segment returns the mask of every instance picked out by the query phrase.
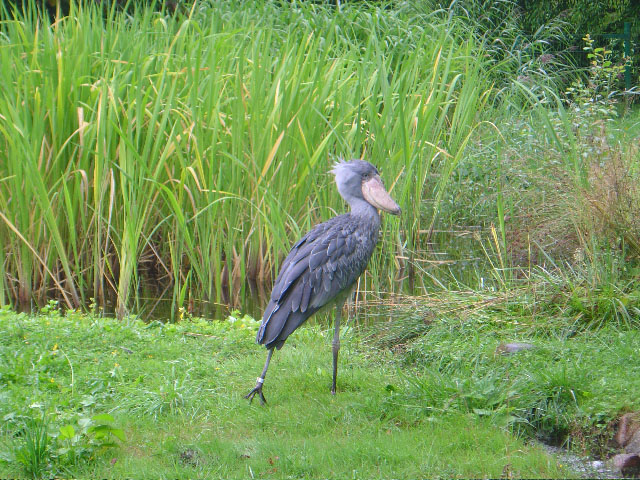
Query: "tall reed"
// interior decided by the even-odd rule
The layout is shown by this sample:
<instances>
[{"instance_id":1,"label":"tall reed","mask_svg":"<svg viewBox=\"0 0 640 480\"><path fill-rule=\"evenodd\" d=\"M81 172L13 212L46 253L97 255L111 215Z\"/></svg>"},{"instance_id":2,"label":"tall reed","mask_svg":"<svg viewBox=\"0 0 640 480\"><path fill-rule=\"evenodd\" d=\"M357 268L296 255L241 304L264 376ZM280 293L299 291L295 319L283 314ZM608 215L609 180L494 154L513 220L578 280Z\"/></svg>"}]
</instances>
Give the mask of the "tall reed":
<instances>
[{"instance_id":1,"label":"tall reed","mask_svg":"<svg viewBox=\"0 0 640 480\"><path fill-rule=\"evenodd\" d=\"M141 284L148 280L171 285L175 309L195 300L220 301L228 292L237 299L246 278L268 282L292 241L313 224L345 210L327 172L337 156L366 158L381 167L385 180L406 214L398 221L384 222L383 255L376 255L361 286L363 290L399 290L399 278L424 251L444 192L480 119L490 88L474 37L446 22L413 23L399 10L359 5L342 7L341 13L325 5L221 2L198 4L185 16L168 16L142 8L131 15L112 12L105 17L95 6L75 7L70 16L51 24L33 12L15 20L4 10L0 38L0 213L0 301L27 305L57 296L71 307L102 304L115 293L120 317L136 306Z\"/></svg>"}]
</instances>

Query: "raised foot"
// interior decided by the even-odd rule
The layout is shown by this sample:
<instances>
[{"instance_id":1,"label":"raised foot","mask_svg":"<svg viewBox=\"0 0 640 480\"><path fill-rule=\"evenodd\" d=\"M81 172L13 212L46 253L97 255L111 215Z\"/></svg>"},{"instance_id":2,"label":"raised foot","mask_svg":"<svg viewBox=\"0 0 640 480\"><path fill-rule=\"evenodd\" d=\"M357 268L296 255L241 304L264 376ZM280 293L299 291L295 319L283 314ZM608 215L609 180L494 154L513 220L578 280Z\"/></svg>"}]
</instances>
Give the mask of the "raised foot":
<instances>
[{"instance_id":1,"label":"raised foot","mask_svg":"<svg viewBox=\"0 0 640 480\"><path fill-rule=\"evenodd\" d=\"M258 384L255 388L250 391L244 398L249 399L249 403L251 404L255 395L258 394L260 399L261 405L265 405L267 403L262 391L262 384Z\"/></svg>"}]
</instances>

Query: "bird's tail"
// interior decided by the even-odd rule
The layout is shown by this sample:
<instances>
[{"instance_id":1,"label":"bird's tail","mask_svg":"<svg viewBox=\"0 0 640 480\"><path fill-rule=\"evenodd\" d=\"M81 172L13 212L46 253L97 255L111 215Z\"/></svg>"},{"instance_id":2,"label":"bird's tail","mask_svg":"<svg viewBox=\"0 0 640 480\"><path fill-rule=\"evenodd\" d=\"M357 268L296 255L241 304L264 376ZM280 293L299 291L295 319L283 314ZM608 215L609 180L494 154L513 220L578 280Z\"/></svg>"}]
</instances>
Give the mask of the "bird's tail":
<instances>
[{"instance_id":1,"label":"bird's tail","mask_svg":"<svg viewBox=\"0 0 640 480\"><path fill-rule=\"evenodd\" d=\"M291 304L291 299L287 298L284 303L281 304L271 301L265 310L263 320L256 337L257 343L265 345L269 349L275 347L279 349L283 346L289 335L317 310L317 308L307 310L306 312L292 311Z\"/></svg>"}]
</instances>

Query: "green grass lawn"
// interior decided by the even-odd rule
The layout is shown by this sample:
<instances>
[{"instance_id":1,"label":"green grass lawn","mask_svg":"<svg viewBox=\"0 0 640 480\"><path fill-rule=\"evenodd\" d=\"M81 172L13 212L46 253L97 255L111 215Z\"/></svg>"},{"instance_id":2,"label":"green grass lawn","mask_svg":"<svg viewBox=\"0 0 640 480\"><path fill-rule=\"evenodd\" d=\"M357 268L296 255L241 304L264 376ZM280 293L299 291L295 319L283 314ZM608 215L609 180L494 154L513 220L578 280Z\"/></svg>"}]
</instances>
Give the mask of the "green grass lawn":
<instances>
[{"instance_id":1,"label":"green grass lawn","mask_svg":"<svg viewBox=\"0 0 640 480\"><path fill-rule=\"evenodd\" d=\"M299 330L274 358L265 386L268 406L250 405L242 396L251 389L264 361L265 350L253 342L257 322L248 318L223 322L185 321L177 325L129 323L71 313L63 317L53 310L34 317L2 310L0 316L0 416L4 419L0 439L0 476L23 476L121 477L126 476L260 478L331 478L500 477L504 471L518 477L564 477L571 474L538 447L528 445L492 418L456 409L428 415L419 410L408 379L416 368L401 367L400 357L366 343L352 330L344 332L338 395L330 395L330 332L316 325Z\"/></svg>"}]
</instances>

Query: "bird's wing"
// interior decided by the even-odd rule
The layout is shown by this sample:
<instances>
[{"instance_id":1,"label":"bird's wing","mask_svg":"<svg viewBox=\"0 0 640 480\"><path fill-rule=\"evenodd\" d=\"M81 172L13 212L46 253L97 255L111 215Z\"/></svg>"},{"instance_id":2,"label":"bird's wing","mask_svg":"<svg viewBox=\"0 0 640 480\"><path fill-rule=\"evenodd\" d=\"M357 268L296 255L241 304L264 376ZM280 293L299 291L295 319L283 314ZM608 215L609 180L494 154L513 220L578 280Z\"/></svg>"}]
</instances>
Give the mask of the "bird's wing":
<instances>
[{"instance_id":1,"label":"bird's wing","mask_svg":"<svg viewBox=\"0 0 640 480\"><path fill-rule=\"evenodd\" d=\"M352 220L346 221L346 215L337 217L315 227L295 245L283 263L280 273L274 285L269 304L265 311L262 324L257 336L257 342L268 345L277 342L281 345L292 332L309 317L354 283L364 270L377 240L371 235L359 234L358 223Z\"/></svg>"}]
</instances>

